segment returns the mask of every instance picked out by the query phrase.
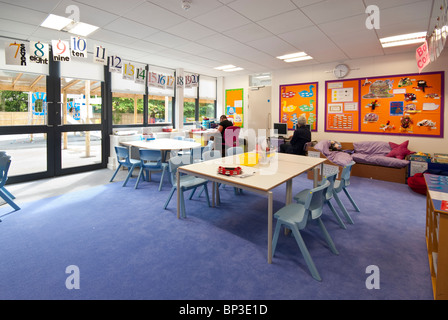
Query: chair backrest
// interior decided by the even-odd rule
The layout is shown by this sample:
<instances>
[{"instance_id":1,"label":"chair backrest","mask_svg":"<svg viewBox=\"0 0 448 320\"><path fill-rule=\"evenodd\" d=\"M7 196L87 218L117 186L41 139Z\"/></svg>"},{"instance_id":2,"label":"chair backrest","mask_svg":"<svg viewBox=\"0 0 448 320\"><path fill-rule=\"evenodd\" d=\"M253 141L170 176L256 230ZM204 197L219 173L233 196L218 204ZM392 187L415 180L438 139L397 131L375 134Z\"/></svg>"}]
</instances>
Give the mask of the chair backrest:
<instances>
[{"instance_id":1,"label":"chair backrest","mask_svg":"<svg viewBox=\"0 0 448 320\"><path fill-rule=\"evenodd\" d=\"M5 154L5 155L0 156L0 188L4 186L8 178L8 173L11 161L11 157Z\"/></svg>"},{"instance_id":2,"label":"chair backrest","mask_svg":"<svg viewBox=\"0 0 448 320\"><path fill-rule=\"evenodd\" d=\"M218 159L222 158L222 155L220 151L218 150L212 150L210 151L205 151L203 154L203 160L205 161L214 159Z\"/></svg>"},{"instance_id":3,"label":"chair backrest","mask_svg":"<svg viewBox=\"0 0 448 320\"><path fill-rule=\"evenodd\" d=\"M139 153L140 159L141 160L144 162L155 162L159 165L161 165L162 158L162 154L160 150L159 150L139 149Z\"/></svg>"},{"instance_id":4,"label":"chair backrest","mask_svg":"<svg viewBox=\"0 0 448 320\"><path fill-rule=\"evenodd\" d=\"M172 139L179 140L184 140L184 137L182 136L176 136Z\"/></svg>"},{"instance_id":5,"label":"chair backrest","mask_svg":"<svg viewBox=\"0 0 448 320\"><path fill-rule=\"evenodd\" d=\"M224 134L225 145L229 147L234 147L239 146L239 136L241 128L237 126L230 126L225 129Z\"/></svg>"},{"instance_id":6,"label":"chair backrest","mask_svg":"<svg viewBox=\"0 0 448 320\"><path fill-rule=\"evenodd\" d=\"M331 182L330 183L329 187L327 189L326 195L326 199L329 200L333 197L333 193L334 185L336 178L338 174L338 171L336 171L323 177L322 183L324 183L327 181Z\"/></svg>"},{"instance_id":7,"label":"chair backrest","mask_svg":"<svg viewBox=\"0 0 448 320\"><path fill-rule=\"evenodd\" d=\"M195 139L191 138L185 138L183 139L184 141L195 142Z\"/></svg>"},{"instance_id":8,"label":"chair backrest","mask_svg":"<svg viewBox=\"0 0 448 320\"><path fill-rule=\"evenodd\" d=\"M316 219L320 217L322 213L325 196L330 183L329 181L325 181L323 184L317 187L310 190L305 200L305 205L304 203L305 208L310 214L310 219Z\"/></svg>"},{"instance_id":9,"label":"chair backrest","mask_svg":"<svg viewBox=\"0 0 448 320\"><path fill-rule=\"evenodd\" d=\"M231 147L227 149L226 154L228 156L236 155L239 154L244 153L244 151L242 147Z\"/></svg>"},{"instance_id":10,"label":"chair backrest","mask_svg":"<svg viewBox=\"0 0 448 320\"><path fill-rule=\"evenodd\" d=\"M115 149L117 157L117 161L122 164L125 165L131 165L129 157L129 149L125 147L117 146L115 146Z\"/></svg>"},{"instance_id":11,"label":"chair backrest","mask_svg":"<svg viewBox=\"0 0 448 320\"><path fill-rule=\"evenodd\" d=\"M343 168L340 179L341 179L340 187L342 188L348 186L350 183L350 177L352 168L355 163L356 162L352 161L350 163Z\"/></svg>"},{"instance_id":12,"label":"chair backrest","mask_svg":"<svg viewBox=\"0 0 448 320\"><path fill-rule=\"evenodd\" d=\"M187 163L185 159L192 159L189 157L175 156L170 158L168 164L169 162L170 179L173 186L177 185L177 178L176 176L178 167L185 165L190 164L190 160L187 160Z\"/></svg>"}]
</instances>

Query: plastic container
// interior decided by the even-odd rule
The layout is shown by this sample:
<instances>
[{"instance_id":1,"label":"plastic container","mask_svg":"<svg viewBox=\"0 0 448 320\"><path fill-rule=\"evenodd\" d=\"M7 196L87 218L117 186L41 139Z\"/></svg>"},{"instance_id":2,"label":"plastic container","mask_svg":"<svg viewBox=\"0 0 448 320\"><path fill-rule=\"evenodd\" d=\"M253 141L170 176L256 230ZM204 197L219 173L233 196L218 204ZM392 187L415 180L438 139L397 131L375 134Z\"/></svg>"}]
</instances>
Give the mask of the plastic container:
<instances>
[{"instance_id":1,"label":"plastic container","mask_svg":"<svg viewBox=\"0 0 448 320\"><path fill-rule=\"evenodd\" d=\"M257 164L258 164L259 159L259 155L258 153L250 152L248 153L244 153L239 155L240 165L249 166L254 166Z\"/></svg>"}]
</instances>

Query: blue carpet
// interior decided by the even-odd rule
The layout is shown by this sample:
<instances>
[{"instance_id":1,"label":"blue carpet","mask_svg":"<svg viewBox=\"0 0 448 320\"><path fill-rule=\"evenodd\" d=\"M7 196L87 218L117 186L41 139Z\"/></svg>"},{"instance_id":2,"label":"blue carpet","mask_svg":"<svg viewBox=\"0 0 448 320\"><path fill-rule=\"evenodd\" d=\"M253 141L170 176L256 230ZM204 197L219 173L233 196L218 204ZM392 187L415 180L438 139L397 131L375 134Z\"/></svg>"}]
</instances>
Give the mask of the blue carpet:
<instances>
[{"instance_id":1,"label":"blue carpet","mask_svg":"<svg viewBox=\"0 0 448 320\"><path fill-rule=\"evenodd\" d=\"M186 201L187 219L176 219L176 198L172 200L167 210L162 209L170 188L167 180L161 192L157 192L159 175L153 174L153 182L142 182L137 190L133 189L134 177L124 189L119 182L20 205L22 210L9 214L10 208L4 205L0 209L0 292L0 299L139 299L162 300L240 300L341 299L360 300L417 299L426 300L433 299L425 239L425 197L413 192L405 185L353 177L349 190L361 209L360 213L355 212L343 194L341 196L355 222L344 230L338 226L328 207L325 208L323 220L340 253L334 256L328 248L317 225L311 225L302 235L324 281L318 282L311 277L293 237L281 235L272 265L267 263L267 198L247 192L242 195L235 196L231 187L221 189L222 205L216 208L207 207L204 195ZM380 273L380 289L366 289L366 268L370 265L378 266ZM66 268L72 265L79 267L80 289L67 290L66 285ZM274 211L283 206L285 186L274 189ZM294 193L311 186L312 182L303 176L295 178L293 184Z\"/></svg>"}]
</instances>

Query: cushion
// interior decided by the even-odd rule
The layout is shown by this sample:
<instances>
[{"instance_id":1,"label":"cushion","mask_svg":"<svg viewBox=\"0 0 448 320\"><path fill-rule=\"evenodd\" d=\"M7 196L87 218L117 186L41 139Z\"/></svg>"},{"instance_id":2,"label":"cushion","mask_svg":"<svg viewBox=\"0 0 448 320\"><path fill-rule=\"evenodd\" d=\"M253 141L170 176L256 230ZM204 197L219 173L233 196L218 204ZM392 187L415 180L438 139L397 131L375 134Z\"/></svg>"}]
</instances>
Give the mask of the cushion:
<instances>
[{"instance_id":1,"label":"cushion","mask_svg":"<svg viewBox=\"0 0 448 320\"><path fill-rule=\"evenodd\" d=\"M412 153L409 149L408 151L408 147L409 139L401 144L399 144L399 145L392 142L389 142L389 144L392 149L386 156L389 157L394 157L398 159L403 159L408 155Z\"/></svg>"},{"instance_id":2,"label":"cushion","mask_svg":"<svg viewBox=\"0 0 448 320\"><path fill-rule=\"evenodd\" d=\"M358 141L360 142L355 142L353 143L354 149L356 153L369 154L373 154L386 155L391 152L391 148L388 142L382 141Z\"/></svg>"},{"instance_id":3,"label":"cushion","mask_svg":"<svg viewBox=\"0 0 448 320\"><path fill-rule=\"evenodd\" d=\"M387 157L383 155L374 154L370 154L354 153L352 156L354 162L361 163L375 165L396 168L401 168L406 167L409 163L409 161L407 160L398 159L393 157Z\"/></svg>"},{"instance_id":4,"label":"cushion","mask_svg":"<svg viewBox=\"0 0 448 320\"><path fill-rule=\"evenodd\" d=\"M407 181L409 187L414 191L421 194L426 195L426 184L425 179L423 173L417 173L413 176L408 178Z\"/></svg>"}]
</instances>

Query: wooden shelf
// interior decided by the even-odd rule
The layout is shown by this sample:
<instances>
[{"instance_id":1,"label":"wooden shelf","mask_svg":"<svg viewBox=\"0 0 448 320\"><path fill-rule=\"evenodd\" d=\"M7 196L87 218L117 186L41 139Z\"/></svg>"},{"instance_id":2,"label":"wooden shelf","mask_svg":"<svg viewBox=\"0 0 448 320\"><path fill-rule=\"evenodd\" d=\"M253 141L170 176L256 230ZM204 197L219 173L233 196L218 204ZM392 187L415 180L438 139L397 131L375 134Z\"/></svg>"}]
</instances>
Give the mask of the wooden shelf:
<instances>
[{"instance_id":1,"label":"wooden shelf","mask_svg":"<svg viewBox=\"0 0 448 320\"><path fill-rule=\"evenodd\" d=\"M429 176L435 177L436 175L425 175L425 179L428 187L427 195L426 216L426 238L428 255L434 298L436 300L448 300L448 211L442 210L439 204L441 196L444 200L448 195L447 190L441 189L437 189L437 193L431 192L431 183L429 179ZM433 205L437 200L437 206Z\"/></svg>"}]
</instances>

